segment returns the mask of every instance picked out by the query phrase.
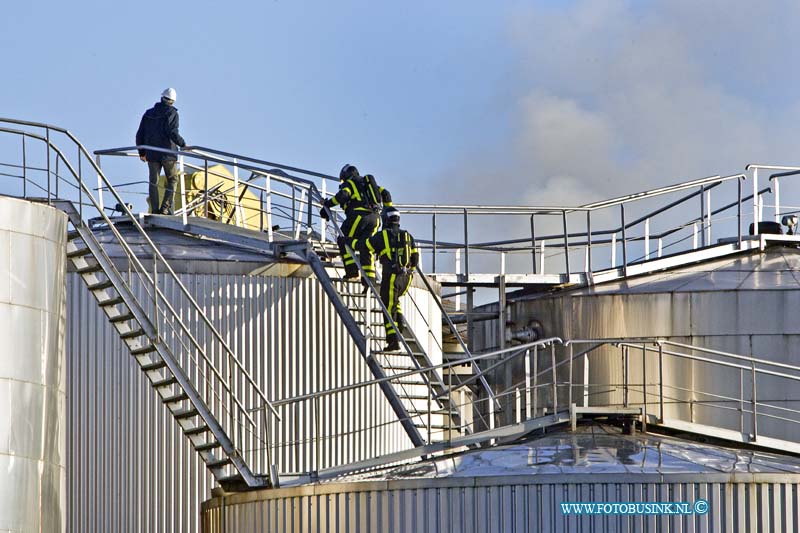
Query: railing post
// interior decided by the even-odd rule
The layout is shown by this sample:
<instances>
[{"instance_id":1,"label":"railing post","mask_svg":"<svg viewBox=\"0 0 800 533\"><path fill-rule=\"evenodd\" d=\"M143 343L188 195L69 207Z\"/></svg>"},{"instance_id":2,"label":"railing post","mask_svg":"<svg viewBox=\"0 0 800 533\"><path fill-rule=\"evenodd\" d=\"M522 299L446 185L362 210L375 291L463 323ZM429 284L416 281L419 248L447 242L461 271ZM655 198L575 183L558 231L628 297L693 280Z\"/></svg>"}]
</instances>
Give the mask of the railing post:
<instances>
[{"instance_id":1,"label":"railing post","mask_svg":"<svg viewBox=\"0 0 800 533\"><path fill-rule=\"evenodd\" d=\"M315 464L314 466L317 473L321 470L321 453L322 439L320 427L320 419L319 396L314 396L314 414L315 436Z\"/></svg>"},{"instance_id":2,"label":"railing post","mask_svg":"<svg viewBox=\"0 0 800 533\"><path fill-rule=\"evenodd\" d=\"M426 442L431 444L432 440L432 417L431 413L432 409L432 394L433 372L429 370L427 373L427 437Z\"/></svg>"},{"instance_id":3,"label":"railing post","mask_svg":"<svg viewBox=\"0 0 800 533\"><path fill-rule=\"evenodd\" d=\"M591 211L587 210L586 212L587 234L587 272L592 272L592 259L591 255L592 247L592 240L591 217Z\"/></svg>"},{"instance_id":4,"label":"railing post","mask_svg":"<svg viewBox=\"0 0 800 533\"><path fill-rule=\"evenodd\" d=\"M569 367L568 390L568 405L572 406L573 388L573 364L574 348L573 344L569 344Z\"/></svg>"},{"instance_id":5,"label":"railing post","mask_svg":"<svg viewBox=\"0 0 800 533\"><path fill-rule=\"evenodd\" d=\"M759 210L758 177L758 168L754 168L753 171L753 225L754 229L753 234L756 235L760 234L759 227Z\"/></svg>"},{"instance_id":6,"label":"railing post","mask_svg":"<svg viewBox=\"0 0 800 533\"><path fill-rule=\"evenodd\" d=\"M209 211L209 207L208 203L209 199L208 182L208 159L204 159L204 217L208 219Z\"/></svg>"},{"instance_id":7,"label":"railing post","mask_svg":"<svg viewBox=\"0 0 800 533\"><path fill-rule=\"evenodd\" d=\"M696 250L698 247L698 227L697 222L693 222L693 250Z\"/></svg>"},{"instance_id":8,"label":"railing post","mask_svg":"<svg viewBox=\"0 0 800 533\"><path fill-rule=\"evenodd\" d=\"M530 358L531 350L527 348L526 355L524 360L525 380L525 418L526 420L531 418L531 405L530 401L531 387L531 377L530 373L531 371Z\"/></svg>"},{"instance_id":9,"label":"railing post","mask_svg":"<svg viewBox=\"0 0 800 533\"><path fill-rule=\"evenodd\" d=\"M712 221L711 216L712 212L711 199L711 190L710 188L706 190L706 245L709 246L712 244Z\"/></svg>"},{"instance_id":10,"label":"railing post","mask_svg":"<svg viewBox=\"0 0 800 533\"><path fill-rule=\"evenodd\" d=\"M642 428L644 432L647 432L647 373L646 360L647 356L646 347L644 343L642 345L642 371L643 383L642 387L643 393L643 407Z\"/></svg>"},{"instance_id":11,"label":"railing post","mask_svg":"<svg viewBox=\"0 0 800 533\"><path fill-rule=\"evenodd\" d=\"M565 264L566 270L566 281L569 283L571 271L570 273L569 250L569 242L567 220L567 214L566 210L562 210L562 214L564 237Z\"/></svg>"},{"instance_id":12,"label":"railing post","mask_svg":"<svg viewBox=\"0 0 800 533\"><path fill-rule=\"evenodd\" d=\"M432 215L432 272L435 273L436 271L436 263L437 247L436 232L437 228L436 221L436 214L435 211Z\"/></svg>"},{"instance_id":13,"label":"railing post","mask_svg":"<svg viewBox=\"0 0 800 533\"><path fill-rule=\"evenodd\" d=\"M774 184L773 191L775 201L774 210L774 219L776 223L780 224L780 193L779 178L776 177L772 180Z\"/></svg>"},{"instance_id":14,"label":"railing post","mask_svg":"<svg viewBox=\"0 0 800 533\"><path fill-rule=\"evenodd\" d=\"M534 214L531 214L530 217L531 244L532 262L533 270L533 274L537 274L536 253L536 246L535 229Z\"/></svg>"},{"instance_id":15,"label":"railing post","mask_svg":"<svg viewBox=\"0 0 800 533\"><path fill-rule=\"evenodd\" d=\"M182 222L185 227L188 223L188 217L186 197L185 174L184 176L185 164L185 160L183 155L179 155L178 160L179 172L180 190L182 206ZM157 206L153 212L157 212L158 210Z\"/></svg>"},{"instance_id":16,"label":"railing post","mask_svg":"<svg viewBox=\"0 0 800 533\"><path fill-rule=\"evenodd\" d=\"M738 197L737 208L737 218L738 248L741 249L742 245L742 222L743 224L742 215L742 177L737 180Z\"/></svg>"},{"instance_id":17,"label":"railing post","mask_svg":"<svg viewBox=\"0 0 800 533\"><path fill-rule=\"evenodd\" d=\"M461 271L461 248L456 248L454 256L454 268L457 279ZM456 293L454 305L455 305L455 311L461 311L461 297L460 290L457 290Z\"/></svg>"},{"instance_id":18,"label":"railing post","mask_svg":"<svg viewBox=\"0 0 800 533\"><path fill-rule=\"evenodd\" d=\"M268 241L273 243L273 231L272 208L271 185L271 177L268 173L265 177L266 205L267 217L267 225Z\"/></svg>"},{"instance_id":19,"label":"railing post","mask_svg":"<svg viewBox=\"0 0 800 533\"><path fill-rule=\"evenodd\" d=\"M700 219L701 223L705 226L706 213L705 190L705 186L700 186ZM707 245L705 232L705 228L704 226L701 237L702 246L704 247Z\"/></svg>"},{"instance_id":20,"label":"railing post","mask_svg":"<svg viewBox=\"0 0 800 533\"><path fill-rule=\"evenodd\" d=\"M47 201L48 205L51 205L51 199L52 195L51 192L51 158L50 153L51 149L50 144L50 129L46 127L46 145L47 155L46 160L47 182Z\"/></svg>"},{"instance_id":21,"label":"railing post","mask_svg":"<svg viewBox=\"0 0 800 533\"><path fill-rule=\"evenodd\" d=\"M297 212L297 188L293 183L291 187L292 191L292 203L291 216L292 226L291 230L293 235L297 233L297 225L298 225L297 221L298 217Z\"/></svg>"},{"instance_id":22,"label":"railing post","mask_svg":"<svg viewBox=\"0 0 800 533\"><path fill-rule=\"evenodd\" d=\"M623 368L623 406L628 408L629 402L629 369L628 354L628 350L627 346L622 346Z\"/></svg>"},{"instance_id":23,"label":"railing post","mask_svg":"<svg viewBox=\"0 0 800 533\"><path fill-rule=\"evenodd\" d=\"M233 159L234 179L234 196L235 194L234 203L234 214L235 218L236 226L241 227L243 224L243 220L241 207L239 193L239 170L238 163L236 158Z\"/></svg>"},{"instance_id":24,"label":"railing post","mask_svg":"<svg viewBox=\"0 0 800 533\"><path fill-rule=\"evenodd\" d=\"M27 198L27 164L26 141L26 135L21 135L22 143L22 162L23 184L23 198Z\"/></svg>"},{"instance_id":25,"label":"railing post","mask_svg":"<svg viewBox=\"0 0 800 533\"><path fill-rule=\"evenodd\" d=\"M533 397L533 405L532 409L533 417L537 417L538 397L538 387L537 389L538 381L538 345L533 347L533 387L532 391Z\"/></svg>"},{"instance_id":26,"label":"railing post","mask_svg":"<svg viewBox=\"0 0 800 533\"><path fill-rule=\"evenodd\" d=\"M657 242L657 257L660 258L662 257L662 253L663 249L662 244L662 238L659 238Z\"/></svg>"},{"instance_id":27,"label":"railing post","mask_svg":"<svg viewBox=\"0 0 800 533\"><path fill-rule=\"evenodd\" d=\"M616 233L613 233L611 237L611 268L616 268L616 254L617 240Z\"/></svg>"},{"instance_id":28,"label":"railing post","mask_svg":"<svg viewBox=\"0 0 800 533\"><path fill-rule=\"evenodd\" d=\"M556 365L555 344L551 344L551 372L552 376L553 410L554 415L557 411L557 384Z\"/></svg>"},{"instance_id":29,"label":"railing post","mask_svg":"<svg viewBox=\"0 0 800 533\"><path fill-rule=\"evenodd\" d=\"M320 242L325 244L326 240L326 236L327 226L326 222L324 218L320 217L320 226L319 230L320 234ZM321 182L321 197L323 205L326 199L327 187L327 180L323 178Z\"/></svg>"},{"instance_id":30,"label":"railing post","mask_svg":"<svg viewBox=\"0 0 800 533\"><path fill-rule=\"evenodd\" d=\"M159 328L159 320L160 316L159 312L158 295L157 263L157 254L153 253L153 298L154 306L153 323L156 334L158 334ZM129 262L130 265L130 259Z\"/></svg>"},{"instance_id":31,"label":"railing post","mask_svg":"<svg viewBox=\"0 0 800 533\"><path fill-rule=\"evenodd\" d=\"M650 259L650 218L646 218L644 225L644 255L646 261Z\"/></svg>"},{"instance_id":32,"label":"railing post","mask_svg":"<svg viewBox=\"0 0 800 533\"><path fill-rule=\"evenodd\" d=\"M83 194L82 165L82 154L79 147L77 157L78 188L78 206L79 216L83 221L83 208L82 210L83 202L82 196Z\"/></svg>"},{"instance_id":33,"label":"railing post","mask_svg":"<svg viewBox=\"0 0 800 533\"><path fill-rule=\"evenodd\" d=\"M620 204L621 225L622 231L622 244L623 266L623 273L626 277L628 273L627 252L627 246L624 204Z\"/></svg>"},{"instance_id":34,"label":"railing post","mask_svg":"<svg viewBox=\"0 0 800 533\"><path fill-rule=\"evenodd\" d=\"M103 194L104 190L102 177L101 172L98 171L96 178L97 178L97 183L98 191L97 198L98 208L101 213L105 212L104 211L104 199ZM98 154L96 157L97 168L100 169L100 157ZM159 207L155 207L155 208L150 211L157 212Z\"/></svg>"},{"instance_id":35,"label":"railing post","mask_svg":"<svg viewBox=\"0 0 800 533\"><path fill-rule=\"evenodd\" d=\"M740 396L739 407L740 429L740 433L744 434L744 383L743 370L744 369L740 368Z\"/></svg>"},{"instance_id":36,"label":"railing post","mask_svg":"<svg viewBox=\"0 0 800 533\"><path fill-rule=\"evenodd\" d=\"M664 424L664 402L663 379L663 346L661 342L658 343L659 355L659 397L660 423Z\"/></svg>"},{"instance_id":37,"label":"railing post","mask_svg":"<svg viewBox=\"0 0 800 533\"><path fill-rule=\"evenodd\" d=\"M752 439L753 441L757 440L758 435L757 412L757 389L756 374L755 361L751 359L752 379L752 414L753 418L752 423L753 430Z\"/></svg>"},{"instance_id":38,"label":"railing post","mask_svg":"<svg viewBox=\"0 0 800 533\"><path fill-rule=\"evenodd\" d=\"M543 275L544 273L545 275L545 240L541 240L543 241L540 241L540 264L539 273Z\"/></svg>"},{"instance_id":39,"label":"railing post","mask_svg":"<svg viewBox=\"0 0 800 533\"><path fill-rule=\"evenodd\" d=\"M463 209L464 243L464 269L466 277L466 281L468 281L470 271L469 266L469 246L468 223L468 213L467 209Z\"/></svg>"}]
</instances>

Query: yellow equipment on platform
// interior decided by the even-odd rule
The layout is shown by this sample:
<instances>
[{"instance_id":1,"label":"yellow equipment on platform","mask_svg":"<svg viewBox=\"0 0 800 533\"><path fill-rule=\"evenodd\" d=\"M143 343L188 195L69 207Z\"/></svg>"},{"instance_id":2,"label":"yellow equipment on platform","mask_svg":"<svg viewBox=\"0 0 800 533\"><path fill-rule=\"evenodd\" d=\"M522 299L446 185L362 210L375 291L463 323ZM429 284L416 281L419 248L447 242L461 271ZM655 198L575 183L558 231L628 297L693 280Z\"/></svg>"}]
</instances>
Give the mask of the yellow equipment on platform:
<instances>
[{"instance_id":1,"label":"yellow equipment on platform","mask_svg":"<svg viewBox=\"0 0 800 533\"><path fill-rule=\"evenodd\" d=\"M250 190L246 182L239 180L238 191L238 213L237 209L237 197L234 176L225 166L220 164L208 168L208 180L203 170L184 172L183 176L185 189L186 203L189 207L188 216L204 217L225 223L251 229L259 229L266 226L266 216L261 211L259 197ZM177 213L183 206L180 182L176 186L174 197L174 209ZM158 184L159 200L162 201L166 184L166 176L160 175ZM208 189L208 207L204 204L206 186Z\"/></svg>"}]
</instances>

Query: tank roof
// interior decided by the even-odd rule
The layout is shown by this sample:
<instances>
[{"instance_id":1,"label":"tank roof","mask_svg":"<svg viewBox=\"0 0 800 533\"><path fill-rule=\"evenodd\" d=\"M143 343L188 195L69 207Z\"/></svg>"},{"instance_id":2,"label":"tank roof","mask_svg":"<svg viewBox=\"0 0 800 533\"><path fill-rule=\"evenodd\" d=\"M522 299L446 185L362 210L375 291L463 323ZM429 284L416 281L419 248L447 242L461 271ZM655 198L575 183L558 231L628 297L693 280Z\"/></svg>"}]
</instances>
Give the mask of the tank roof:
<instances>
[{"instance_id":1,"label":"tank roof","mask_svg":"<svg viewBox=\"0 0 800 533\"><path fill-rule=\"evenodd\" d=\"M800 474L800 458L757 451L729 448L660 435L648 434L625 435L615 426L594 424L578 427L576 432L561 431L552 433L520 443L466 451L460 454L441 457L409 465L394 466L378 472L370 472L336 479L337 482L413 479L426 479L501 476L614 474L640 475L696 474Z\"/></svg>"}]
</instances>

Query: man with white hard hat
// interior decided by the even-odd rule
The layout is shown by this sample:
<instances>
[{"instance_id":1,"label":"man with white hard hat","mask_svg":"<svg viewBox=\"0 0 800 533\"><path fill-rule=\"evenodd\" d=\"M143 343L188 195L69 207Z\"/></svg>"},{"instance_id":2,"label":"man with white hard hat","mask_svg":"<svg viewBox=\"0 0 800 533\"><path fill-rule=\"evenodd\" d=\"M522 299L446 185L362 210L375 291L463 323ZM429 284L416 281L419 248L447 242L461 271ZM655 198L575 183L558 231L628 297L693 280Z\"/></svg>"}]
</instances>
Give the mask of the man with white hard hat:
<instances>
[{"instance_id":1,"label":"man with white hard hat","mask_svg":"<svg viewBox=\"0 0 800 533\"><path fill-rule=\"evenodd\" d=\"M174 88L166 88L161 95L161 100L145 112L142 118L136 136L136 143L138 147L146 146L174 151L179 147L185 147L186 143L179 133L179 123L178 110L173 106L176 99L176 92ZM149 194L150 212L160 214L172 214L173 198L178 176L175 154L150 149L138 148L140 160L147 162L149 171ZM163 199L159 204L158 181L162 167L166 177L166 185Z\"/></svg>"}]
</instances>

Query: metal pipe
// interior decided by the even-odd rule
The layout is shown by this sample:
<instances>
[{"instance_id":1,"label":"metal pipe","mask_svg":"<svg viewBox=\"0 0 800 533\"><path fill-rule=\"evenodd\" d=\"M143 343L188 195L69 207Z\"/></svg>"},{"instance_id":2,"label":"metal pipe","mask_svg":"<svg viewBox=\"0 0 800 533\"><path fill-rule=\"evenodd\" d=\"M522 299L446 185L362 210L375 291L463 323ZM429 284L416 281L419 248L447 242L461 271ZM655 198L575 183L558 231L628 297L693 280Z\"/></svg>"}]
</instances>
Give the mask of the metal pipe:
<instances>
[{"instance_id":1,"label":"metal pipe","mask_svg":"<svg viewBox=\"0 0 800 533\"><path fill-rule=\"evenodd\" d=\"M751 361L752 377L752 392L751 396L752 410L752 418L753 416L752 424L753 430L752 439L757 440L758 433L757 416L758 418L757 409L757 391L756 372L755 361Z\"/></svg>"},{"instance_id":2,"label":"metal pipe","mask_svg":"<svg viewBox=\"0 0 800 533\"><path fill-rule=\"evenodd\" d=\"M757 235L760 233L759 228L759 217L758 184L758 168L753 168L753 182L752 180L753 187L753 226L754 230L752 234Z\"/></svg>"},{"instance_id":3,"label":"metal pipe","mask_svg":"<svg viewBox=\"0 0 800 533\"><path fill-rule=\"evenodd\" d=\"M209 207L208 203L209 199L208 192L208 161L206 158L204 161L204 206L205 206L204 210L204 214L205 218L208 218L209 212Z\"/></svg>"},{"instance_id":4,"label":"metal pipe","mask_svg":"<svg viewBox=\"0 0 800 533\"><path fill-rule=\"evenodd\" d=\"M27 161L26 140L26 136L22 135L22 156L23 164L22 162L23 182L23 198L27 198Z\"/></svg>"},{"instance_id":5,"label":"metal pipe","mask_svg":"<svg viewBox=\"0 0 800 533\"><path fill-rule=\"evenodd\" d=\"M46 160L47 182L47 204L50 205L52 204L51 197L51 165L50 152L51 148L50 137L50 128L46 126L46 152L47 156Z\"/></svg>"},{"instance_id":6,"label":"metal pipe","mask_svg":"<svg viewBox=\"0 0 800 533\"><path fill-rule=\"evenodd\" d=\"M700 188L700 219L701 223L705 221L706 215L706 205L704 191L705 193L705 189L702 185ZM707 246L705 231L703 231L701 236L702 242L703 247Z\"/></svg>"},{"instance_id":7,"label":"metal pipe","mask_svg":"<svg viewBox=\"0 0 800 533\"><path fill-rule=\"evenodd\" d=\"M646 348L644 344L642 344L642 357L643 397L643 407L642 428L644 432L647 432L647 415L648 417L647 408L647 372L646 361L647 355Z\"/></svg>"},{"instance_id":8,"label":"metal pipe","mask_svg":"<svg viewBox=\"0 0 800 533\"><path fill-rule=\"evenodd\" d=\"M557 384L556 365L555 344L551 344L551 359L552 381L553 407L553 414L557 413Z\"/></svg>"}]
</instances>

